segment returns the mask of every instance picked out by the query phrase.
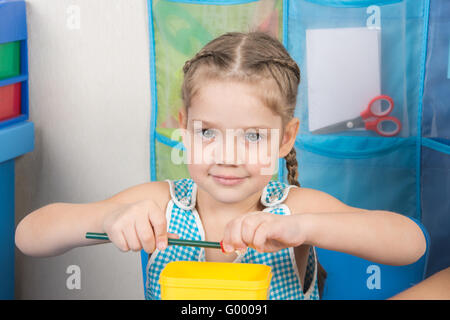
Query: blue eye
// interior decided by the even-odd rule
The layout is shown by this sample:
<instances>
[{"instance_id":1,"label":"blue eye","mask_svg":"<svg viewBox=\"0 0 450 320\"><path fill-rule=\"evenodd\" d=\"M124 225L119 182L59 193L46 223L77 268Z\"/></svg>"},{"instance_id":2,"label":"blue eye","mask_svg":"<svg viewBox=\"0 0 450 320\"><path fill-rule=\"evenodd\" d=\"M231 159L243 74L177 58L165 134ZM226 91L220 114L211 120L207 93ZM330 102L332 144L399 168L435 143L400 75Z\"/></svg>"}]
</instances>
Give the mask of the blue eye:
<instances>
[{"instance_id":1,"label":"blue eye","mask_svg":"<svg viewBox=\"0 0 450 320\"><path fill-rule=\"evenodd\" d=\"M246 138L251 142L256 142L261 140L262 139L262 135L257 132L248 132L250 133L246 133Z\"/></svg>"},{"instance_id":2,"label":"blue eye","mask_svg":"<svg viewBox=\"0 0 450 320\"><path fill-rule=\"evenodd\" d=\"M208 129L202 129L201 132L202 136L207 139L210 139L214 137L214 130Z\"/></svg>"}]
</instances>

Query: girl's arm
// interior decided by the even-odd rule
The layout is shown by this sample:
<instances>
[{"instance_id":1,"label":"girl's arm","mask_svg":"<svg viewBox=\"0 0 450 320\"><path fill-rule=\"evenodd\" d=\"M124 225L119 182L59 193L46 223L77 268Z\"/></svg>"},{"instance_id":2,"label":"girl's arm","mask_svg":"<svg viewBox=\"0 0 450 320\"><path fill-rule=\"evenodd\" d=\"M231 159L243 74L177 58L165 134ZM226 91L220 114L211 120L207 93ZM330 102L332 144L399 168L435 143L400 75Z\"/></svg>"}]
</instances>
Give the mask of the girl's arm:
<instances>
[{"instance_id":1,"label":"girl's arm","mask_svg":"<svg viewBox=\"0 0 450 320\"><path fill-rule=\"evenodd\" d=\"M392 300L450 300L450 267L449 267L434 274L428 278L408 289L390 298Z\"/></svg>"},{"instance_id":2,"label":"girl's arm","mask_svg":"<svg viewBox=\"0 0 450 320\"><path fill-rule=\"evenodd\" d=\"M426 249L426 240L420 227L412 220L400 214L388 211L376 210L366 210L348 206L337 199L325 193L312 189L300 191L294 187L294 198L298 201L291 201L291 205L295 207L297 203L301 203L301 198L311 204L309 212L293 211L293 213L298 213L298 224L305 235L305 243L326 249L348 253L374 262L391 265L406 265L417 261L424 253Z\"/></svg>"},{"instance_id":3,"label":"girl's arm","mask_svg":"<svg viewBox=\"0 0 450 320\"><path fill-rule=\"evenodd\" d=\"M17 248L23 253L30 256L41 257L53 256L62 254L71 249L76 247L94 244L105 243L105 241L84 239L86 231L99 232L103 232L103 221L106 215L111 212L118 209L121 204L110 201L101 201L99 202L83 204L61 203L54 203L47 205L32 212L22 219L16 228L15 241Z\"/></svg>"},{"instance_id":4,"label":"girl's arm","mask_svg":"<svg viewBox=\"0 0 450 320\"><path fill-rule=\"evenodd\" d=\"M132 187L119 193L108 199L96 202L83 204L61 203L53 203L33 211L20 221L16 229L15 237L16 247L26 255L42 257L58 255L76 247L104 243L106 241L100 240L85 239L86 232L105 232L104 223L106 218L114 216L119 212L130 211L130 204L155 198L155 211L159 211L162 203L168 196L168 186L166 182L151 182Z\"/></svg>"},{"instance_id":5,"label":"girl's arm","mask_svg":"<svg viewBox=\"0 0 450 320\"><path fill-rule=\"evenodd\" d=\"M406 265L415 262L424 254L426 246L424 235L415 222L399 214L387 211L362 211L358 212L299 214L299 223L305 227L305 243L326 249L343 252L360 257L364 259L378 263L390 265Z\"/></svg>"}]
</instances>

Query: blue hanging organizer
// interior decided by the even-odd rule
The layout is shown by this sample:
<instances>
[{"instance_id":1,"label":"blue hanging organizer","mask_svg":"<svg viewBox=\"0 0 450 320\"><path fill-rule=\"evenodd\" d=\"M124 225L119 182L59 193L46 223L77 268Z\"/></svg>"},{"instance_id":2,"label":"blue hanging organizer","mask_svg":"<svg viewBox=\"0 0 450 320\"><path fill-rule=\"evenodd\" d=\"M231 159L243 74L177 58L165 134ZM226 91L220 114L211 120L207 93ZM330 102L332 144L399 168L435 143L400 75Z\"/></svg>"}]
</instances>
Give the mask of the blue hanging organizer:
<instances>
[{"instance_id":1,"label":"blue hanging organizer","mask_svg":"<svg viewBox=\"0 0 450 320\"><path fill-rule=\"evenodd\" d=\"M330 274L324 299L385 299L423 279L427 269L428 275L450 265L450 203L447 196L450 185L450 132L447 125L450 115L449 24L450 6L447 0L276 0L272 1L148 0L149 22L152 111L150 127L150 168L152 181L190 177L186 167L172 164L169 157L173 151L182 152L183 146L172 134L177 125L177 113L181 105L180 88L182 81L182 65L205 44L220 34L231 31L263 30L278 38L300 66L301 76L296 112L301 124L295 147L297 152L300 185L328 192L348 205L373 210L387 210L400 213L414 220L423 228L430 251L414 264L402 267L383 266L344 254L319 250L319 259ZM395 135L388 137L379 134L393 124L387 121L378 125L379 132L363 128L350 127L325 133L316 130L357 116L379 95L389 96L394 104L389 116L395 117L401 125ZM281 158L276 179L287 182L285 164ZM373 103L376 112L385 112L387 106L385 101ZM377 271L381 273L381 283L368 281ZM148 257L143 251L142 258L144 277ZM342 290L343 285L354 288L349 293Z\"/></svg>"},{"instance_id":2,"label":"blue hanging organizer","mask_svg":"<svg viewBox=\"0 0 450 320\"><path fill-rule=\"evenodd\" d=\"M419 121L422 125L421 152L421 170L420 183L421 213L422 221L431 235L430 259L426 275L430 275L450 266L450 202L449 198L450 182L450 49L450 1L444 0L430 0L427 51L424 82L423 102Z\"/></svg>"}]
</instances>

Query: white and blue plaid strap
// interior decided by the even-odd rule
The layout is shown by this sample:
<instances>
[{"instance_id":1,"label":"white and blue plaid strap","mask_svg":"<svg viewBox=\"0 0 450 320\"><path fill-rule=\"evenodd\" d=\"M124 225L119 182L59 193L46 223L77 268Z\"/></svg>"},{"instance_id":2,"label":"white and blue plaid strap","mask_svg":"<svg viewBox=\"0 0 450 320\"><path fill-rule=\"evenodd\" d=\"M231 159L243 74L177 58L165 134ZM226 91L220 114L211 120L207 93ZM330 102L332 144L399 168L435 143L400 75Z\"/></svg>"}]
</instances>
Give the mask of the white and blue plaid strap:
<instances>
[{"instance_id":1,"label":"white and blue plaid strap","mask_svg":"<svg viewBox=\"0 0 450 320\"><path fill-rule=\"evenodd\" d=\"M196 197L195 197L197 190L197 186L192 179L182 179L171 181L173 180L166 179L170 186L170 192L172 200L180 209L187 210L191 210L195 208L196 202Z\"/></svg>"},{"instance_id":2,"label":"white and blue plaid strap","mask_svg":"<svg viewBox=\"0 0 450 320\"><path fill-rule=\"evenodd\" d=\"M294 187L299 187L295 185L289 185L285 183L278 181L270 181L263 190L261 197L261 202L264 206L269 207L274 207L283 203L286 199L288 195L290 189Z\"/></svg>"},{"instance_id":3,"label":"white and blue plaid strap","mask_svg":"<svg viewBox=\"0 0 450 320\"><path fill-rule=\"evenodd\" d=\"M195 192L195 186L190 179L183 179L174 181L166 180L169 184L172 198L169 202L166 209L167 231L179 235L180 239L197 240L202 240L202 234L198 227L197 219L194 215L191 210L195 205L195 197L191 197ZM159 280L160 274L167 264L172 261L198 261L201 256L201 249L196 247L180 246L169 246L163 251L155 250L148 261L147 270L146 299L161 299L161 294Z\"/></svg>"}]
</instances>

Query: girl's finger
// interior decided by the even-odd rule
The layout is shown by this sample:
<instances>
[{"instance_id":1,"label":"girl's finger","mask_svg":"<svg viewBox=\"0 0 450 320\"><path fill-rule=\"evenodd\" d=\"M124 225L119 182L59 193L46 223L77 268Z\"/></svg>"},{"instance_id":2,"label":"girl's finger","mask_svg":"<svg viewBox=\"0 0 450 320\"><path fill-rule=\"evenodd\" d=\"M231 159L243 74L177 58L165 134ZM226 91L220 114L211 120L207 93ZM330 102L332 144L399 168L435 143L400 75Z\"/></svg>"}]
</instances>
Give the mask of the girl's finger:
<instances>
[{"instance_id":1,"label":"girl's finger","mask_svg":"<svg viewBox=\"0 0 450 320\"><path fill-rule=\"evenodd\" d=\"M123 252L126 252L130 250L124 235L122 231L121 231L117 233L113 233L110 235L109 236L112 243Z\"/></svg>"},{"instance_id":2,"label":"girl's finger","mask_svg":"<svg viewBox=\"0 0 450 320\"><path fill-rule=\"evenodd\" d=\"M233 243L233 235L237 232L234 230L238 229L240 234L240 226L239 219L234 219L228 223L225 228L222 242L223 246L223 249L225 253L230 253L234 251L235 247Z\"/></svg>"},{"instance_id":3,"label":"girl's finger","mask_svg":"<svg viewBox=\"0 0 450 320\"><path fill-rule=\"evenodd\" d=\"M233 248L233 250L242 250L246 249L247 245L244 242L242 238L242 222L244 217L240 217L240 218L233 220L230 230L230 242Z\"/></svg>"},{"instance_id":4,"label":"girl's finger","mask_svg":"<svg viewBox=\"0 0 450 320\"><path fill-rule=\"evenodd\" d=\"M152 253L155 249L156 245L155 244L155 239L152 228L150 222L146 217L147 216L141 216L143 217L136 221L136 228L137 234L144 250L148 253Z\"/></svg>"},{"instance_id":5,"label":"girl's finger","mask_svg":"<svg viewBox=\"0 0 450 320\"><path fill-rule=\"evenodd\" d=\"M224 230L224 235L223 233L222 241L223 249L225 253L231 252L233 251L233 247L231 245L231 225L229 224L228 223Z\"/></svg>"},{"instance_id":6,"label":"girl's finger","mask_svg":"<svg viewBox=\"0 0 450 320\"><path fill-rule=\"evenodd\" d=\"M142 245L139 240L137 234L134 224L131 224L124 229L123 233L129 247L132 251L139 251L142 249Z\"/></svg>"},{"instance_id":7,"label":"girl's finger","mask_svg":"<svg viewBox=\"0 0 450 320\"><path fill-rule=\"evenodd\" d=\"M149 214L151 225L153 229L156 243L156 247L160 250L164 250L168 245L167 225L165 216L158 211L153 211L149 213Z\"/></svg>"},{"instance_id":8,"label":"girl's finger","mask_svg":"<svg viewBox=\"0 0 450 320\"><path fill-rule=\"evenodd\" d=\"M243 242L247 245L254 248L254 238L255 232L260 224L266 221L266 215L260 214L252 214L245 217L242 223L242 227L241 231L242 237Z\"/></svg>"},{"instance_id":9,"label":"girl's finger","mask_svg":"<svg viewBox=\"0 0 450 320\"><path fill-rule=\"evenodd\" d=\"M254 244L256 250L261 253L265 252L265 245L267 238L268 234L270 230L269 224L265 221L258 226L255 232L253 240L253 246Z\"/></svg>"}]
</instances>

